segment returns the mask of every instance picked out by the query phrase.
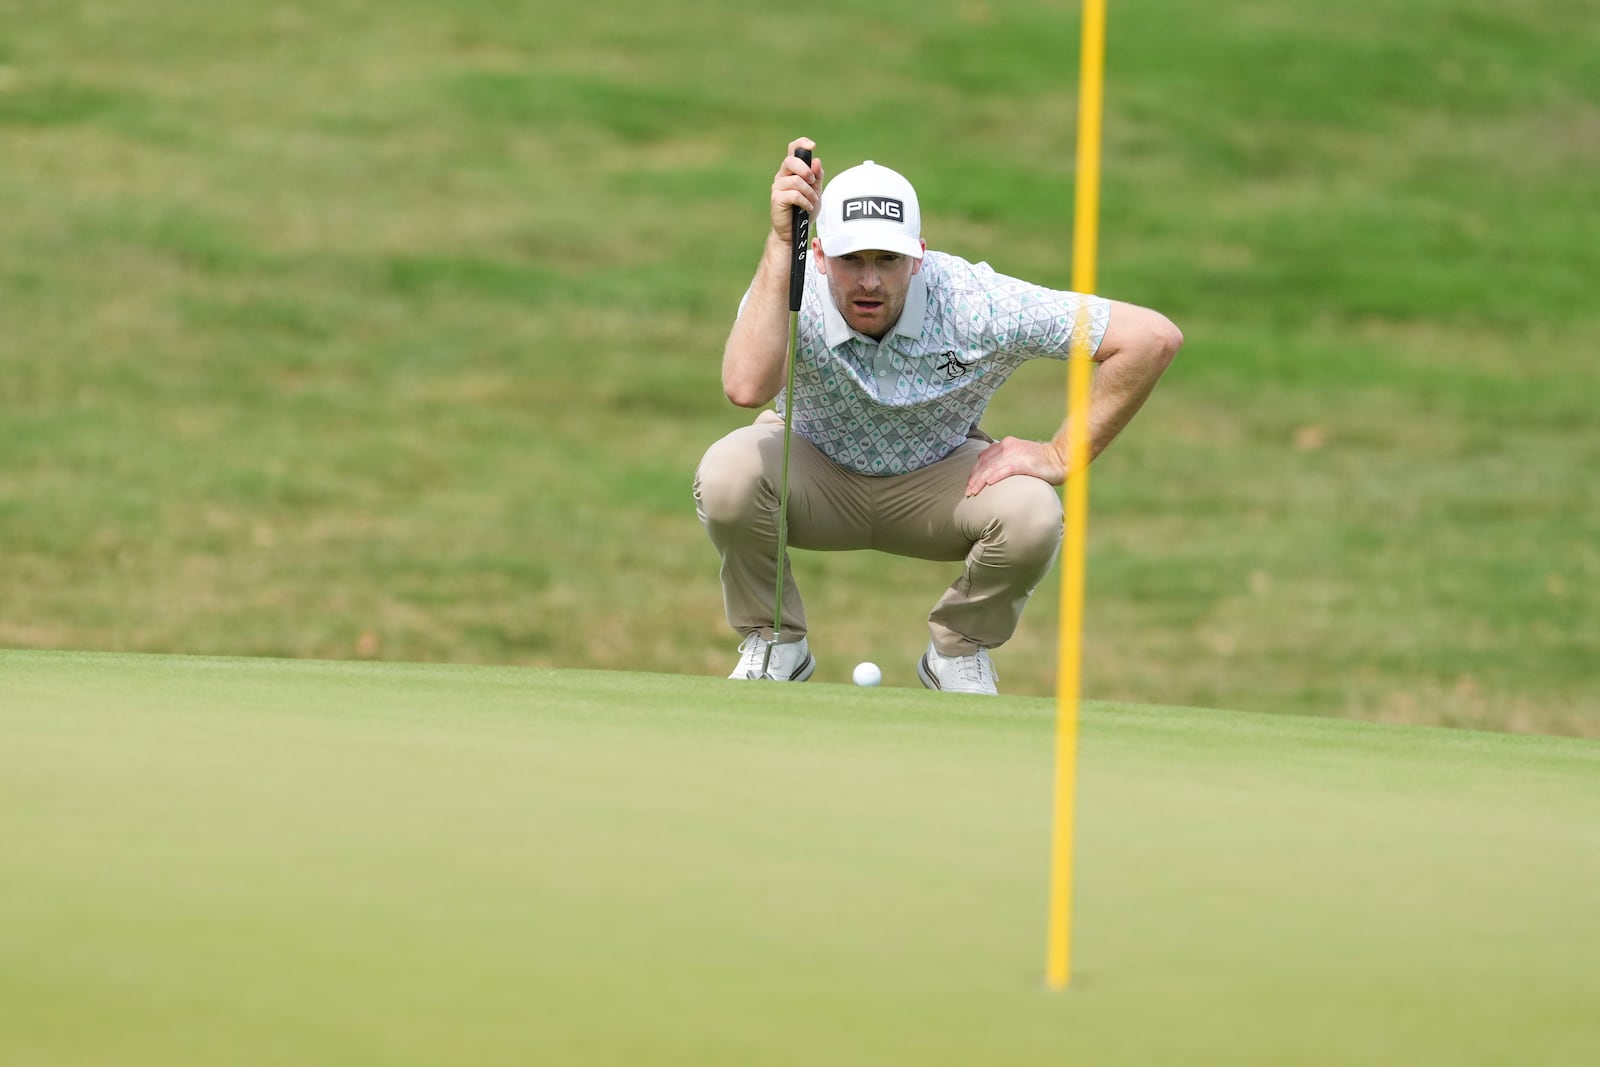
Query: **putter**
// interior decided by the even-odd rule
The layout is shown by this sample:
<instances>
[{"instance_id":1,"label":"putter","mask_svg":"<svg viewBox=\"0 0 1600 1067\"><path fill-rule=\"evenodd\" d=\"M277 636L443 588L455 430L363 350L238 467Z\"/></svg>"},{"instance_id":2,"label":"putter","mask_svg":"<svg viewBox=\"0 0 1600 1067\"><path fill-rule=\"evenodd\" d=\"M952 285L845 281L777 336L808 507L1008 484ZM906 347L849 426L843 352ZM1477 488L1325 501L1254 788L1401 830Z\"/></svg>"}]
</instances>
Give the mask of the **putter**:
<instances>
[{"instance_id":1,"label":"putter","mask_svg":"<svg viewBox=\"0 0 1600 1067\"><path fill-rule=\"evenodd\" d=\"M784 564L787 546L787 514L790 453L794 404L793 389L799 312L803 296L806 264L810 240L810 214L799 207L791 207L791 216L793 240L789 291L790 329L788 346L784 422L776 562L775 614L772 640L766 649L761 675L762 679L773 680L770 670L773 649L779 643L782 623L784 580ZM794 155L809 166L812 159L811 150L796 148Z\"/></svg>"}]
</instances>

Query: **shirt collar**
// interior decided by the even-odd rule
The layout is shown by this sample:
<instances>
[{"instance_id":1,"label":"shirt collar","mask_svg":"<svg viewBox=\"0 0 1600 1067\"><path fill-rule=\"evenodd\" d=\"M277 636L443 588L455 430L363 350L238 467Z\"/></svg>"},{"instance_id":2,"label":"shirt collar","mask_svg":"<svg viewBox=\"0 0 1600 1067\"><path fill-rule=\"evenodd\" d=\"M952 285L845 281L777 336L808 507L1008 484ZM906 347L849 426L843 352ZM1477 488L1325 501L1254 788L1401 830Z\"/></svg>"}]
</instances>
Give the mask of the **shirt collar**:
<instances>
[{"instance_id":1,"label":"shirt collar","mask_svg":"<svg viewBox=\"0 0 1600 1067\"><path fill-rule=\"evenodd\" d=\"M926 315L927 301L926 279L920 270L911 277L904 307L898 320L886 337L897 335L915 339L921 335ZM825 342L830 349L838 346L853 338L859 337L871 340L853 330L847 323L834 302L830 288L824 275L821 287Z\"/></svg>"}]
</instances>

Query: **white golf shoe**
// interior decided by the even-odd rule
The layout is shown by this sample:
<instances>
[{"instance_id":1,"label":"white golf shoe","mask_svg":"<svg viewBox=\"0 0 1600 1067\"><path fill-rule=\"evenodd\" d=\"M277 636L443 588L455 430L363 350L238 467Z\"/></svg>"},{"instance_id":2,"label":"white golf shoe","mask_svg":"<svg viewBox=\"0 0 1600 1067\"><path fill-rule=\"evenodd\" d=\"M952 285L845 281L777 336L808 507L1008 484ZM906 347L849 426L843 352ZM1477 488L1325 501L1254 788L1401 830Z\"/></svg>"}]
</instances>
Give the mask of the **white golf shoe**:
<instances>
[{"instance_id":1,"label":"white golf shoe","mask_svg":"<svg viewBox=\"0 0 1600 1067\"><path fill-rule=\"evenodd\" d=\"M772 654L766 677L772 680L802 682L808 680L815 671L816 662L809 652L806 639L772 646ZM752 633L738 646L742 657L728 678L741 680L761 678L768 646L773 644L758 633Z\"/></svg>"},{"instance_id":2,"label":"white golf shoe","mask_svg":"<svg viewBox=\"0 0 1600 1067\"><path fill-rule=\"evenodd\" d=\"M917 664L917 675L925 687L942 691L990 695L998 695L996 671L986 649L980 647L974 653L963 656L947 656L940 654L930 641L929 649Z\"/></svg>"}]
</instances>

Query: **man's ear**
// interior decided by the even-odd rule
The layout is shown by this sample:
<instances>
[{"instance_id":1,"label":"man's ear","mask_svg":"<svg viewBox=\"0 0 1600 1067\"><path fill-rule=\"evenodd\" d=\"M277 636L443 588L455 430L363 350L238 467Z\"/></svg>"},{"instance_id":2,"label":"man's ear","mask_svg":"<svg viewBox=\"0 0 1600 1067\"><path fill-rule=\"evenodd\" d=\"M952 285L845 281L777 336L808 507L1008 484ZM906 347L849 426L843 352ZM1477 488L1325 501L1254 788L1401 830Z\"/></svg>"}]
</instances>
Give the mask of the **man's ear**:
<instances>
[{"instance_id":1,"label":"man's ear","mask_svg":"<svg viewBox=\"0 0 1600 1067\"><path fill-rule=\"evenodd\" d=\"M920 272L926 252L926 241L919 241L924 256L915 259L913 265L912 276Z\"/></svg>"},{"instance_id":2,"label":"man's ear","mask_svg":"<svg viewBox=\"0 0 1600 1067\"><path fill-rule=\"evenodd\" d=\"M822 251L822 247L819 238L813 238L811 245L811 258L815 266L817 273L825 275L827 273L826 264L827 258Z\"/></svg>"}]
</instances>

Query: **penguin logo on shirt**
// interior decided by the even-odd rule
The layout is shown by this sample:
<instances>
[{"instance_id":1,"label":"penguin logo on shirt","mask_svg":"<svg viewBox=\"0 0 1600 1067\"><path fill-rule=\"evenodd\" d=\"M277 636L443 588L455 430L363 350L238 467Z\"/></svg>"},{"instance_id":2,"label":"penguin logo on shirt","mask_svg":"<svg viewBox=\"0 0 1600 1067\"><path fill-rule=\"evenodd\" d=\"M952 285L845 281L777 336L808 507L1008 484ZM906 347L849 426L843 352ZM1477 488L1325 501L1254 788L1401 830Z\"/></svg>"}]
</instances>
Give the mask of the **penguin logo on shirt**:
<instances>
[{"instance_id":1,"label":"penguin logo on shirt","mask_svg":"<svg viewBox=\"0 0 1600 1067\"><path fill-rule=\"evenodd\" d=\"M977 361L967 362L961 361L957 352L953 351L942 353L943 361L936 364L936 368L944 373L946 381L954 381L966 374Z\"/></svg>"}]
</instances>

